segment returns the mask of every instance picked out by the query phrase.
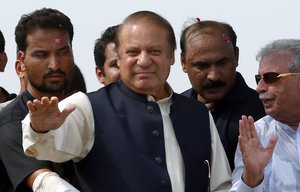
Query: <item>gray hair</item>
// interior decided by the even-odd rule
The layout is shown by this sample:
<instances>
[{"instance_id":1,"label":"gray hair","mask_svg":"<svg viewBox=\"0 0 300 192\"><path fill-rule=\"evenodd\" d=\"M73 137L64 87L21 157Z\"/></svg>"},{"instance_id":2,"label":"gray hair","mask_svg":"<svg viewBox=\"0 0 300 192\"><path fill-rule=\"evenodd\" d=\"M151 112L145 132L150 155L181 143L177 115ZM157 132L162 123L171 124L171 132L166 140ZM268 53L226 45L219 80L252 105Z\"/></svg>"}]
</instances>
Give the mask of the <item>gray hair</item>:
<instances>
[{"instance_id":1,"label":"gray hair","mask_svg":"<svg viewBox=\"0 0 300 192\"><path fill-rule=\"evenodd\" d=\"M293 55L293 59L291 63L288 66L289 71L292 72L300 72L300 39L278 39L280 40L276 40L268 44L259 51L256 57L257 61L260 61L263 57L275 55L279 53L288 53Z\"/></svg>"}]
</instances>

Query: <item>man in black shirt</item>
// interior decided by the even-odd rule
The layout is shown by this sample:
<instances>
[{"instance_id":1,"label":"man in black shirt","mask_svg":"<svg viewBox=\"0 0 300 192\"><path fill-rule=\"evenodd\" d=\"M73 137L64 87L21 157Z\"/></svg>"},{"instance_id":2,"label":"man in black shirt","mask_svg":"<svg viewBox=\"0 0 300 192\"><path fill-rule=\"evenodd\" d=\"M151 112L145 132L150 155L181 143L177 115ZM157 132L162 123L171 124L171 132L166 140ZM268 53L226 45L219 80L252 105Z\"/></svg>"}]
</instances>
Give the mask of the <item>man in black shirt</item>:
<instances>
[{"instance_id":1,"label":"man in black shirt","mask_svg":"<svg viewBox=\"0 0 300 192\"><path fill-rule=\"evenodd\" d=\"M187 73L193 87L182 94L194 98L204 103L208 108L213 116L215 123L232 170L234 167L234 157L238 141L239 129L239 121L242 115L251 115L256 120L264 116L265 114L263 106L256 91L248 87L240 73L235 70L238 65L239 53L239 49L236 45L236 34L229 24L213 21L200 21L198 18L198 21L184 29L180 39L181 53L181 62L183 67L183 71Z\"/></svg>"},{"instance_id":2,"label":"man in black shirt","mask_svg":"<svg viewBox=\"0 0 300 192\"><path fill-rule=\"evenodd\" d=\"M27 101L31 101L36 98L55 96L62 100L68 93L67 91L73 77L74 61L72 48L73 30L73 26L69 18L57 10L44 8L33 12L30 14L22 16L15 30L15 37L18 51L17 55L21 70L27 74L28 81L27 90L21 94L3 109L0 114L0 191L19 191L23 192L30 191L43 190L47 191L49 187L54 191L58 186L61 189L70 189L77 191L74 187L58 176L54 171L63 170L64 166L55 166L52 162L46 161L40 161L25 155L22 146L22 126L21 121L29 111L26 105Z\"/></svg>"}]
</instances>

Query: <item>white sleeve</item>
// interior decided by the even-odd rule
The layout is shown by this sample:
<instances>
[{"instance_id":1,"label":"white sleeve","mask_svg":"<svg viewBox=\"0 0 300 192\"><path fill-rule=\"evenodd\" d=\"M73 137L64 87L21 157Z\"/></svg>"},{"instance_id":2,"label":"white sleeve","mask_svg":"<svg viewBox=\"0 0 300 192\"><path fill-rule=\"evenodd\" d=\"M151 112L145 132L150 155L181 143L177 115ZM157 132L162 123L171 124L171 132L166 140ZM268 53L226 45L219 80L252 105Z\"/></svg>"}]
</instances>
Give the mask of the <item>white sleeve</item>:
<instances>
[{"instance_id":1,"label":"white sleeve","mask_svg":"<svg viewBox=\"0 0 300 192\"><path fill-rule=\"evenodd\" d=\"M32 187L33 192L79 192L79 190L78 190L70 184L61 178L54 172L43 172L38 175L34 181Z\"/></svg>"},{"instance_id":2,"label":"white sleeve","mask_svg":"<svg viewBox=\"0 0 300 192\"><path fill-rule=\"evenodd\" d=\"M227 157L222 144L218 133L212 116L209 112L210 123L211 141L212 152L211 163L211 170L210 187L210 191L215 192L227 192L231 187L231 170L228 161Z\"/></svg>"},{"instance_id":3,"label":"white sleeve","mask_svg":"<svg viewBox=\"0 0 300 192\"><path fill-rule=\"evenodd\" d=\"M30 119L28 114L22 122L23 134L23 147L24 151L27 155L36 157L37 159L44 160L49 160L55 162L62 162L70 160L78 161L85 157L88 153L92 147L94 142L94 119L91 104L86 94L78 92L59 102L59 109L62 110L66 105L71 104L75 105L76 109L67 117L63 125L59 128L55 130L50 131L44 134L38 133L33 130L30 125Z\"/></svg>"},{"instance_id":4,"label":"white sleeve","mask_svg":"<svg viewBox=\"0 0 300 192\"><path fill-rule=\"evenodd\" d=\"M242 176L244 167L243 160L239 145L238 145L236 150L235 157L235 168L232 175L232 187L230 191L231 192L237 192L241 191L246 192L260 192L262 191L263 183L262 181L260 185L259 185L254 188L252 188L245 184L241 178Z\"/></svg>"}]
</instances>

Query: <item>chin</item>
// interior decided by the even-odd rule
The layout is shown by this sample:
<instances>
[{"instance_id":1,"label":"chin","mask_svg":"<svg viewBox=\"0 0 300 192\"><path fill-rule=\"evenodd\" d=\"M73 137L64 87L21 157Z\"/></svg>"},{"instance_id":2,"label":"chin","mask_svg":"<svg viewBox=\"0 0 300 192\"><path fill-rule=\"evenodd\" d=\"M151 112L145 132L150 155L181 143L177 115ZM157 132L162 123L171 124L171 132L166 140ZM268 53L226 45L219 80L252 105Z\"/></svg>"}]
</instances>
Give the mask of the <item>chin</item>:
<instances>
[{"instance_id":1,"label":"chin","mask_svg":"<svg viewBox=\"0 0 300 192\"><path fill-rule=\"evenodd\" d=\"M225 97L223 97L219 95L214 95L208 94L210 95L206 95L205 97L207 101L212 102L217 102L223 99Z\"/></svg>"}]
</instances>

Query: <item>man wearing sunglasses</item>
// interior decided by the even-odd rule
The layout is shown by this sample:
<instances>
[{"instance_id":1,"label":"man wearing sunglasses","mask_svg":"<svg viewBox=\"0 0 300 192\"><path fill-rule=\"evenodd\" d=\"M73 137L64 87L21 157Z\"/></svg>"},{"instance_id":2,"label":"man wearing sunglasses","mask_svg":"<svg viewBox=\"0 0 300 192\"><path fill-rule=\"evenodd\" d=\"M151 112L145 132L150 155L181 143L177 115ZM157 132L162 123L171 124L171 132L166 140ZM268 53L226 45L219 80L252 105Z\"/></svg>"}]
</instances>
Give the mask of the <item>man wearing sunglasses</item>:
<instances>
[{"instance_id":1,"label":"man wearing sunglasses","mask_svg":"<svg viewBox=\"0 0 300 192\"><path fill-rule=\"evenodd\" d=\"M236 69L238 65L239 49L236 45L237 37L231 26L227 24L214 21L198 21L183 30L180 43L181 49L181 62L183 67L183 71L187 73L193 87L182 94L197 99L206 104L212 114L228 159L232 170L234 167L234 157L238 141L239 129L238 123L241 115L252 115L257 120L265 115L263 106L256 91L248 87L242 76Z\"/></svg>"},{"instance_id":2,"label":"man wearing sunglasses","mask_svg":"<svg viewBox=\"0 0 300 192\"><path fill-rule=\"evenodd\" d=\"M300 134L299 130L300 114L300 40L292 39L285 39L281 40L277 40L265 46L258 54L257 58L259 62L259 66L258 75L255 76L257 83L257 91L263 103L267 116L255 122L251 116L242 116L240 123L240 131L239 146L237 150L235 162L235 169L233 175L233 186L232 191L300 191L300 165L299 161L300 153Z\"/></svg>"}]
</instances>

